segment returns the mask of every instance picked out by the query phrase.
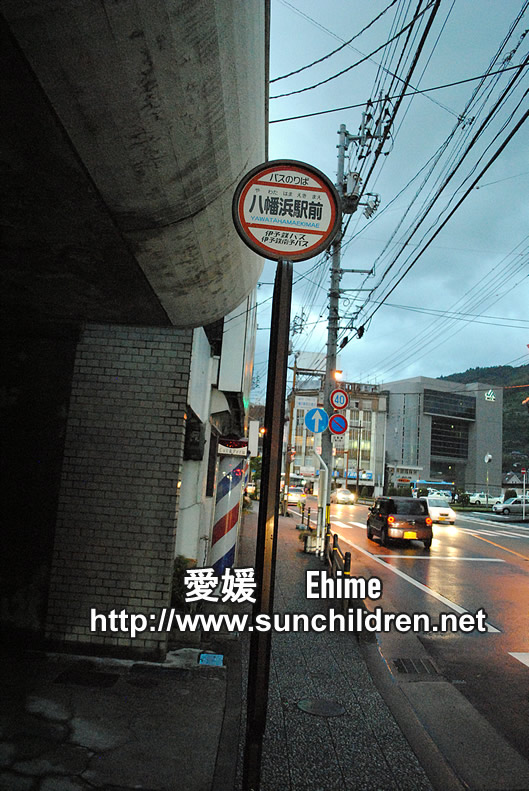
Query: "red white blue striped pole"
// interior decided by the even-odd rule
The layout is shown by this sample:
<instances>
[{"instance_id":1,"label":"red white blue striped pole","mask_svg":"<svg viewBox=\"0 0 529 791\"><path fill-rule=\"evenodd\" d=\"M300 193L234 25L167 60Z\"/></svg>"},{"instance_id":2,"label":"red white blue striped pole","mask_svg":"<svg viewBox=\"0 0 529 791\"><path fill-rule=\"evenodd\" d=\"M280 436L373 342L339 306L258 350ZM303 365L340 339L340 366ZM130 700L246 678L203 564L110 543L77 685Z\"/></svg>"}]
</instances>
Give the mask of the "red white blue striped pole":
<instances>
[{"instance_id":1,"label":"red white blue striped pole","mask_svg":"<svg viewBox=\"0 0 529 791\"><path fill-rule=\"evenodd\" d=\"M209 564L214 568L216 575L220 575L227 568L234 565L238 531L240 520L242 499L248 464L246 456L247 450L247 440L221 440L219 442L218 451L220 456L215 510Z\"/></svg>"}]
</instances>

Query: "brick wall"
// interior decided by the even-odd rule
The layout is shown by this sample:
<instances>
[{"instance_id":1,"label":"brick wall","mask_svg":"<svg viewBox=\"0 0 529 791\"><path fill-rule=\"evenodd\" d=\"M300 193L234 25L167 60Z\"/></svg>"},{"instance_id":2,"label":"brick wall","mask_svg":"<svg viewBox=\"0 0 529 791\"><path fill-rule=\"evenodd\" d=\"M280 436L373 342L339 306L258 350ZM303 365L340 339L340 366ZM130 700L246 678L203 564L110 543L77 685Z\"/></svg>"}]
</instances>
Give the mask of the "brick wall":
<instances>
[{"instance_id":1,"label":"brick wall","mask_svg":"<svg viewBox=\"0 0 529 791\"><path fill-rule=\"evenodd\" d=\"M164 655L167 635L148 631L132 640L122 633L90 633L90 607L102 613L124 610L157 615L169 602L176 532L178 485L181 469L192 338L192 330L138 328L89 325L84 329L77 349L65 447L48 608L46 635L50 645L72 646L102 653L159 657Z\"/></svg>"}]
</instances>

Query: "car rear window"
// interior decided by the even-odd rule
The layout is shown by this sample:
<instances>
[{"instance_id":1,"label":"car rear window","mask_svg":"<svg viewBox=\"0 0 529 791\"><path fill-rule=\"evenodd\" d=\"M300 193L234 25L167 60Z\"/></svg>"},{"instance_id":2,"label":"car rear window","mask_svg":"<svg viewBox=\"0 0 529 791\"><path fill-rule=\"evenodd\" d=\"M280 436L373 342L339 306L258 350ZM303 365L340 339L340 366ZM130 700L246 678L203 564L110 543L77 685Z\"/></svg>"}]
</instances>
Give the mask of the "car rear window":
<instances>
[{"instance_id":1,"label":"car rear window","mask_svg":"<svg viewBox=\"0 0 529 791\"><path fill-rule=\"evenodd\" d=\"M416 499L412 499L408 500L398 500L392 501L392 507L390 508L390 512L403 515L422 515L426 514L426 507L424 503Z\"/></svg>"}]
</instances>

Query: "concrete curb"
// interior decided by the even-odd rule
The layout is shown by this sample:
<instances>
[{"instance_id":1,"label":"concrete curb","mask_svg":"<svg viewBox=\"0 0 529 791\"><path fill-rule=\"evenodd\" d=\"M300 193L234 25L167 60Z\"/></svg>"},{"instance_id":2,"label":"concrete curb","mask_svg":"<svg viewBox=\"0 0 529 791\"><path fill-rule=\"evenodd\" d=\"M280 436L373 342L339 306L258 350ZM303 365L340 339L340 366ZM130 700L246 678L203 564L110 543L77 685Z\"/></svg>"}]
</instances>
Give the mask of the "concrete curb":
<instances>
[{"instance_id":1,"label":"concrete curb","mask_svg":"<svg viewBox=\"0 0 529 791\"><path fill-rule=\"evenodd\" d=\"M375 640L367 641L360 639L360 649L375 684L397 723L427 775L435 791L464 791L469 788L461 782L418 718L411 705L398 685L393 681L392 676Z\"/></svg>"}]
</instances>

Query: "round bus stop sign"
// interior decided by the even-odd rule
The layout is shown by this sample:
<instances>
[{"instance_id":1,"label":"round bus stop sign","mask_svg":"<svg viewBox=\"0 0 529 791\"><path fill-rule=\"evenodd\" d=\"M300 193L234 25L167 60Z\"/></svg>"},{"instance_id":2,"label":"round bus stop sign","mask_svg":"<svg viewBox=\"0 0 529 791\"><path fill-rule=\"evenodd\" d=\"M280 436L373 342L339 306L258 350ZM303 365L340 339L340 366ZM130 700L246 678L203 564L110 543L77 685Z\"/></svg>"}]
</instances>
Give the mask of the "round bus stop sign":
<instances>
[{"instance_id":1,"label":"round bus stop sign","mask_svg":"<svg viewBox=\"0 0 529 791\"><path fill-rule=\"evenodd\" d=\"M340 226L340 205L338 193L332 183L321 171L307 164L292 160L273 160L255 168L244 176L236 189L232 206L234 224L243 241L258 254L273 260L304 260L317 255L331 243Z\"/></svg>"}]
</instances>

